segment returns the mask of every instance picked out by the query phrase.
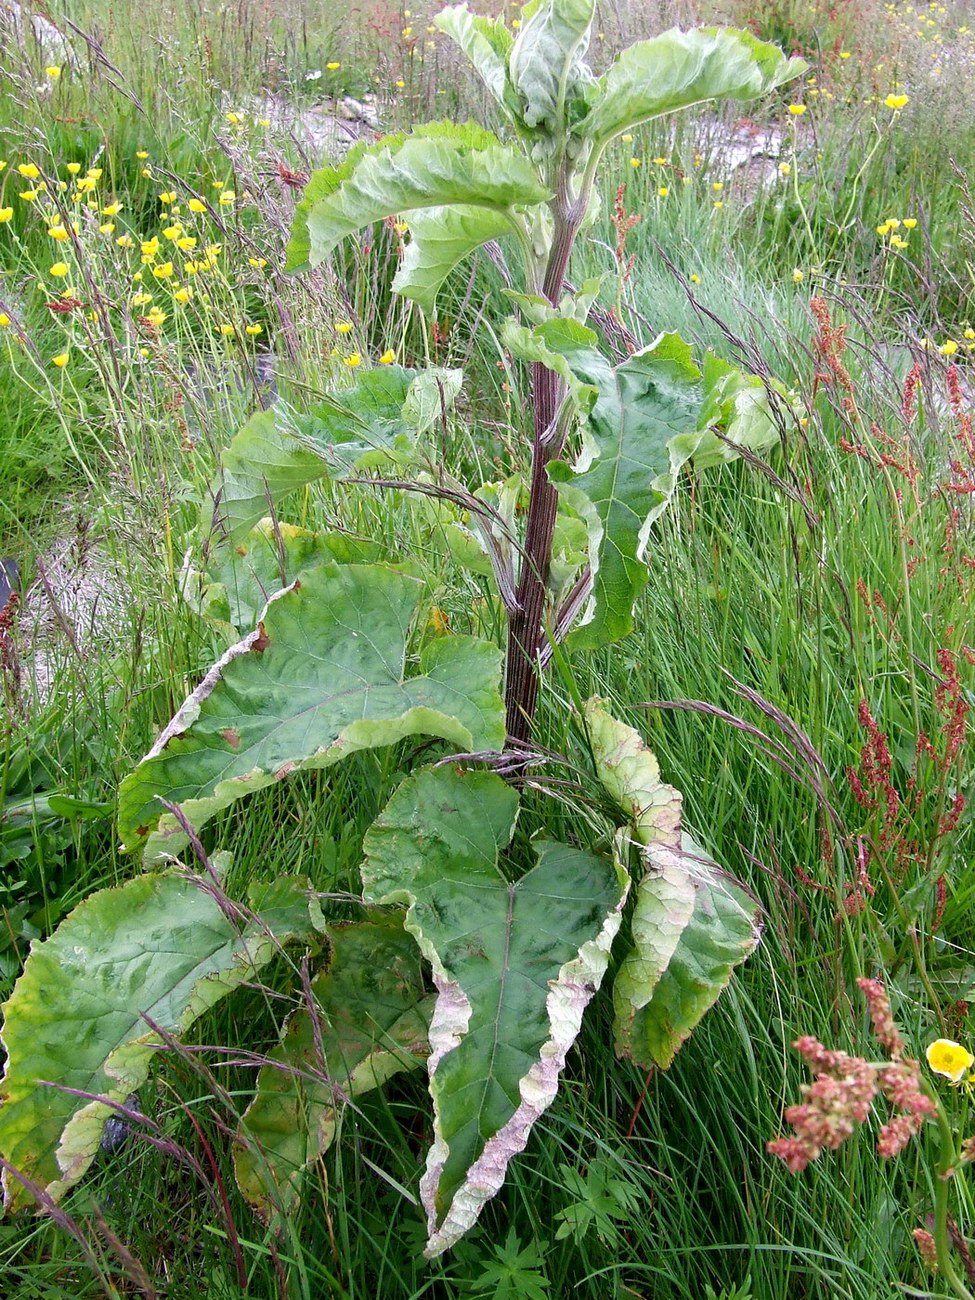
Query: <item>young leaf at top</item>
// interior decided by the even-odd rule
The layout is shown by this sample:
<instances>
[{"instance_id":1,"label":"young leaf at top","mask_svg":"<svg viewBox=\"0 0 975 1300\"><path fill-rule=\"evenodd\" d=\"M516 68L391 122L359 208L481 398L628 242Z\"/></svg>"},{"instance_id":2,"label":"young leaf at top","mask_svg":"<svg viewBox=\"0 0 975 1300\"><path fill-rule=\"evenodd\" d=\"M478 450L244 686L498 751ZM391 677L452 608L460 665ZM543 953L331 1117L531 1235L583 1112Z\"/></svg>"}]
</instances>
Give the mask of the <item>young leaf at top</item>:
<instances>
[{"instance_id":1,"label":"young leaf at top","mask_svg":"<svg viewBox=\"0 0 975 1300\"><path fill-rule=\"evenodd\" d=\"M589 114L580 125L579 133L600 148L615 136L656 117L714 99L749 99L763 94L804 72L808 65L799 58L786 59L779 47L760 41L748 33L731 29L695 28L685 31L675 28L652 39L629 46L599 80L600 92Z\"/></svg>"},{"instance_id":2,"label":"young leaf at top","mask_svg":"<svg viewBox=\"0 0 975 1300\"><path fill-rule=\"evenodd\" d=\"M429 1054L427 1035L434 999L425 994L416 945L397 920L385 918L326 928L330 951L329 965L309 983L314 1007L302 1006L287 1019L278 1045L258 1074L255 1096L242 1117L235 1148L235 1172L241 1192L261 1217L291 1213L297 1204L305 1169L328 1150L334 1137L340 1100L360 1096L400 1072L418 1068Z\"/></svg>"},{"instance_id":3,"label":"young leaf at top","mask_svg":"<svg viewBox=\"0 0 975 1300\"><path fill-rule=\"evenodd\" d=\"M520 126L520 103L507 75L507 61L513 42L513 37L502 18L494 19L471 14L465 2L448 6L433 18L433 23L442 31L451 37L474 66L488 90L505 111L513 125Z\"/></svg>"},{"instance_id":4,"label":"young leaf at top","mask_svg":"<svg viewBox=\"0 0 975 1300\"><path fill-rule=\"evenodd\" d=\"M583 115L596 89L596 79L583 61L588 45L595 7L595 0L543 0L527 15L522 13L522 25L508 58L508 73L511 84L521 100L521 117L527 127L540 131L553 145L558 143L566 127Z\"/></svg>"},{"instance_id":5,"label":"young leaf at top","mask_svg":"<svg viewBox=\"0 0 975 1300\"><path fill-rule=\"evenodd\" d=\"M432 966L438 996L430 1031L430 1087L434 1105L434 1138L420 1190L429 1226L428 1257L442 1253L467 1231L502 1184L509 1159L523 1149L534 1121L554 1098L565 1057L578 1032L583 1011L602 980L626 891L627 878L609 861L555 842L535 842L538 864L513 883L502 874L497 861L511 840L518 806L518 794L491 772L464 772L448 767L423 770L404 781L365 837L364 896L375 903L407 903L406 925Z\"/></svg>"},{"instance_id":6,"label":"young leaf at top","mask_svg":"<svg viewBox=\"0 0 975 1300\"><path fill-rule=\"evenodd\" d=\"M120 1103L145 1081L159 1039L142 1017L145 1012L165 1031L181 1035L205 1011L259 971L288 941L310 941L323 923L316 904L310 901L307 881L282 879L269 886L255 886L250 909L256 916L239 924L230 919L211 892L209 882L174 873L142 875L122 886L97 891L76 908L47 940L33 945L22 974L4 1008L2 1042L8 1056L0 1090L0 1154L56 1200L88 1170L113 1107L71 1094L69 1087ZM6 1210L14 1211L31 1200L23 1185L5 1170L3 1182Z\"/></svg>"},{"instance_id":7,"label":"young leaf at top","mask_svg":"<svg viewBox=\"0 0 975 1300\"><path fill-rule=\"evenodd\" d=\"M178 804L191 825L199 827L232 802L300 770L326 768L356 750L391 744L407 735L436 735L462 751L501 749L505 735L499 687L500 654L496 647L471 637L447 636L425 646L416 677L405 675L408 631L423 590L420 583L385 567L325 564L305 573L297 583L269 600L257 629L228 650L193 691L142 762L121 784L119 799L119 830L128 847L135 847L148 833L147 860L173 855L186 844L186 834L172 814L162 814L159 797Z\"/></svg>"}]
</instances>

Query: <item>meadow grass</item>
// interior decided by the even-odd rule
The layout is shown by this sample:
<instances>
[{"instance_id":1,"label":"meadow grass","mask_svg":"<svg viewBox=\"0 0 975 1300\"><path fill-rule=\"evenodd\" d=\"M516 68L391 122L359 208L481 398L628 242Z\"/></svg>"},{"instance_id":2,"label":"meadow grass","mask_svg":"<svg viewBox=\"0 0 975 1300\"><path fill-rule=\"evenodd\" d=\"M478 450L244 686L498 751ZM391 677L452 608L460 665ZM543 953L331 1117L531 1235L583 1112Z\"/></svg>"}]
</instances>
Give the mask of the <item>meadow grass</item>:
<instances>
[{"instance_id":1,"label":"meadow grass","mask_svg":"<svg viewBox=\"0 0 975 1300\"><path fill-rule=\"evenodd\" d=\"M902 5L819 39L812 84L748 113L750 139L776 141L770 158L736 168L725 147L738 115L692 117L624 143L571 276L610 272L602 306L642 343L667 328L786 384L806 414L764 462L689 477L650 541L651 578L635 633L617 648L550 671L539 730L576 802L534 801L551 835L575 836L595 798L587 747L569 719L572 697L599 694L649 739L698 839L765 904L765 940L667 1071L648 1078L612 1057L610 998L595 999L558 1098L475 1231L447 1258L427 1265L415 1188L430 1128L422 1077L406 1077L344 1111L339 1140L311 1176L300 1212L277 1239L247 1209L233 1185L229 1137L252 1089L254 1070L216 1052L167 1051L139 1105L156 1120L155 1144L135 1135L64 1201L67 1219L0 1223L4 1293L21 1300L127 1295L233 1298L548 1296L802 1300L944 1294L911 1240L932 1202L928 1137L894 1161L879 1161L867 1130L796 1179L764 1150L806 1075L790 1044L802 1033L869 1056L868 1021L853 980L883 969L911 1053L939 1034L965 1040L972 965L972 811L946 817L955 792L972 786L971 739L948 758L950 707L972 701L971 434L972 229L966 179L975 150L964 103L965 14L931 12L942 46L963 61L919 80L933 32ZM394 230L345 251L334 271L295 281L279 273L295 195L279 173L309 160L274 120L262 126L266 93L306 105L321 91L378 92L387 122L484 109L444 51L427 48L427 15L387 7L323 28L318 6L109 6L90 0L69 15L85 33L79 68L46 81L35 51L5 50L8 90L0 107L1 205L14 210L0 230L0 379L6 399L0 470L0 555L14 555L37 593L48 549L87 521L96 583L117 594L111 624L81 645L60 633L56 610L27 623L6 671L0 790L5 803L57 792L104 804L221 647L180 596L184 553L195 563L217 454L273 383L297 407L382 356L466 366L467 392L449 439L463 470L496 477L518 467L527 382L499 346L498 269L485 259L446 296L436 332L388 293L400 237ZM224 815L213 840L235 846L231 881L300 872L351 915L363 835L412 752L371 753L256 797L246 816ZM89 892L133 874L109 820L35 816L15 844L4 837L2 985L7 992L28 948ZM418 499L336 486L307 492L295 520L380 539L392 555L437 555L437 517ZM198 1026L197 1043L263 1049L283 1017L284 968ZM501 637L498 612L482 579L445 565L437 598L454 629ZM893 823L857 796L871 724L888 736L900 811ZM802 46L801 7L770 3L748 11L779 39ZM605 43L650 21L649 7L608 5L602 19ZM620 183L624 208L640 216L618 258L611 214ZM56 689L37 699L38 644L50 658ZM33 163L49 188L32 200L20 163ZM906 86L911 102L892 111L882 101ZM69 287L83 307L52 311Z\"/></svg>"}]
</instances>

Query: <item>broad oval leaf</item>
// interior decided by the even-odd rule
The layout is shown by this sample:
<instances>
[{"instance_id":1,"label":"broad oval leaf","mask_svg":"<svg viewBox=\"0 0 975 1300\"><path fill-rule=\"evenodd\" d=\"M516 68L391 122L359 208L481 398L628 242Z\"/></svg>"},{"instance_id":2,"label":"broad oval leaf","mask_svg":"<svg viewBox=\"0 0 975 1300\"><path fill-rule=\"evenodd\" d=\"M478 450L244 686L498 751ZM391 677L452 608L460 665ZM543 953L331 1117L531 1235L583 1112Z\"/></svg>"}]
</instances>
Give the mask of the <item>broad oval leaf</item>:
<instances>
[{"instance_id":1,"label":"broad oval leaf","mask_svg":"<svg viewBox=\"0 0 975 1300\"><path fill-rule=\"evenodd\" d=\"M676 27L652 39L637 43L624 50L599 82L601 92L578 132L601 147L615 136L653 118L714 99L746 99L756 97L801 74L809 66L799 58L786 59L778 47L758 40L748 33L732 29L694 28L684 32Z\"/></svg>"},{"instance_id":2,"label":"broad oval leaf","mask_svg":"<svg viewBox=\"0 0 975 1300\"><path fill-rule=\"evenodd\" d=\"M453 402L459 392L463 376L461 370L437 368L418 371L392 366L364 371L353 388L332 393L305 416L280 406L256 413L241 428L222 455L215 516L231 541L239 541L269 510L289 494L319 479L340 477L387 462L410 461L416 436L425 431Z\"/></svg>"},{"instance_id":3,"label":"broad oval leaf","mask_svg":"<svg viewBox=\"0 0 975 1300\"><path fill-rule=\"evenodd\" d=\"M234 1161L238 1185L251 1206L263 1217L291 1213L297 1204L305 1169L328 1150L334 1137L340 1103L380 1086L399 1072L420 1068L430 1051L427 1038L433 999L425 994L416 945L398 921L386 918L327 928L331 956L327 966L308 985L313 1004L302 1006L286 1020L281 1039L258 1074L255 1096L242 1117L237 1136Z\"/></svg>"},{"instance_id":4,"label":"broad oval leaf","mask_svg":"<svg viewBox=\"0 0 975 1300\"><path fill-rule=\"evenodd\" d=\"M475 150L456 140L409 137L398 149L363 155L351 173L332 194L312 205L307 216L312 266L319 264L341 239L372 222L418 210L452 204L473 205L504 213L520 206L538 203L551 197L524 156L499 144Z\"/></svg>"},{"instance_id":5,"label":"broad oval leaf","mask_svg":"<svg viewBox=\"0 0 975 1300\"><path fill-rule=\"evenodd\" d=\"M521 99L521 118L530 129L540 128L556 142L568 118L570 122L580 115L580 110L572 100L584 102L595 88L595 79L583 61L588 45L595 8L595 0L544 0L526 17L523 12L522 26L508 58L508 74L512 86Z\"/></svg>"},{"instance_id":6,"label":"broad oval leaf","mask_svg":"<svg viewBox=\"0 0 975 1300\"><path fill-rule=\"evenodd\" d=\"M228 650L193 691L142 762L122 783L119 799L119 827L124 843L133 848L151 831L145 854L149 861L175 854L187 843L186 834L172 814L161 815L160 797L177 804L195 828L232 803L299 770L324 768L357 750L390 744L408 735L437 735L462 751L499 750L506 739L499 688L500 650L473 637L454 636L437 639L424 648L417 676L406 676L406 641L423 586L388 567L326 564L305 573L298 582L270 600L257 629Z\"/></svg>"},{"instance_id":7,"label":"broad oval leaf","mask_svg":"<svg viewBox=\"0 0 975 1300\"><path fill-rule=\"evenodd\" d=\"M145 1012L163 1031L182 1035L202 1013L261 969L290 940L310 940L322 923L316 904L310 902L307 881L282 880L256 891L252 919L234 922L214 896L209 882L177 873L142 875L122 886L99 891L77 906L47 940L33 945L22 974L3 1010L2 1042L8 1056L0 1090L0 1149L5 1159L56 1200L84 1175L92 1162L112 1106L64 1091L70 1088L120 1103L145 1081L159 1038L142 1017ZM7 1210L16 1210L31 1200L23 1185L5 1170L2 1179Z\"/></svg>"},{"instance_id":8,"label":"broad oval leaf","mask_svg":"<svg viewBox=\"0 0 975 1300\"><path fill-rule=\"evenodd\" d=\"M509 1160L524 1148L533 1123L554 1097L566 1055L578 1032L582 1014L603 977L628 881L611 862L555 842L536 843L537 866L512 883L499 870L498 858L512 839L518 795L494 773L438 768L424 770L405 780L366 836L363 882L367 900L407 903L406 926L432 965L438 996L430 1031L430 1087L434 1105L434 1138L420 1192L428 1217L428 1257L442 1253L471 1227L484 1205L501 1187Z\"/></svg>"}]
</instances>

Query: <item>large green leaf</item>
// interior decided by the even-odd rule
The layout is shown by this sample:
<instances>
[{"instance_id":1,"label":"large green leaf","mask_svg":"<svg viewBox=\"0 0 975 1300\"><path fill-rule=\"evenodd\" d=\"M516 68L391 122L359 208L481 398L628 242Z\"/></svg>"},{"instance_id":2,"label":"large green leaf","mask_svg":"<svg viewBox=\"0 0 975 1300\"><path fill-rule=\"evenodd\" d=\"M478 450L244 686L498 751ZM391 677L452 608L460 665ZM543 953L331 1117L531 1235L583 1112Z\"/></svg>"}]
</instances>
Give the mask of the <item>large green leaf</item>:
<instances>
[{"instance_id":1,"label":"large green leaf","mask_svg":"<svg viewBox=\"0 0 975 1300\"><path fill-rule=\"evenodd\" d=\"M461 388L461 370L437 368L417 371L391 366L364 371L353 388L334 392L305 416L280 406L254 414L238 432L222 455L217 514L231 541L239 540L285 496L319 479L341 477L386 463L408 462L412 458L415 440L451 405Z\"/></svg>"},{"instance_id":2,"label":"large green leaf","mask_svg":"<svg viewBox=\"0 0 975 1300\"><path fill-rule=\"evenodd\" d=\"M504 214L520 206L548 200L550 193L539 182L532 167L522 155L497 143L484 148L472 148L455 139L410 136L399 148L365 154L333 193L313 204L307 214L312 266L320 263L343 237L375 221L398 214L407 216L417 210L453 204L476 205Z\"/></svg>"},{"instance_id":3,"label":"large green leaf","mask_svg":"<svg viewBox=\"0 0 975 1300\"><path fill-rule=\"evenodd\" d=\"M496 647L470 637L443 637L424 647L417 676L406 676L407 636L422 590L421 584L386 567L325 563L270 600L257 629L227 651L188 698L134 772L121 784L118 823L123 840L132 848L153 831L145 850L149 860L174 854L186 844L186 834L172 814L161 815L160 797L177 804L193 826L199 827L232 802L300 770L323 768L358 750L389 744L416 733L437 736L462 750L499 750L504 742L503 708L498 689L500 653Z\"/></svg>"},{"instance_id":4,"label":"large green leaf","mask_svg":"<svg viewBox=\"0 0 975 1300\"><path fill-rule=\"evenodd\" d=\"M72 1088L120 1103L146 1079L159 1039L142 1015L170 1034L183 1034L202 1013L265 966L286 941L311 939L322 920L305 881L283 880L256 890L251 902L252 919L237 924L214 897L209 882L170 872L140 876L121 887L99 891L73 910L49 939L33 945L23 972L3 1010L3 1043L8 1057L0 1091L0 1149L5 1159L55 1199L85 1174L95 1155L112 1106L64 1091ZM31 1200L22 1183L4 1171L5 1208L13 1211Z\"/></svg>"},{"instance_id":5,"label":"large green leaf","mask_svg":"<svg viewBox=\"0 0 975 1300\"><path fill-rule=\"evenodd\" d=\"M582 61L588 47L596 0L543 0L523 22L508 59L508 73L511 84L521 100L521 116L528 128L539 129L554 142L559 139L567 123L582 115L596 86L595 78Z\"/></svg>"},{"instance_id":6,"label":"large green leaf","mask_svg":"<svg viewBox=\"0 0 975 1300\"><path fill-rule=\"evenodd\" d=\"M567 644L575 649L592 649L626 635L633 627L633 604L648 580L643 555L650 526L666 507L674 487L676 471L693 451L694 439L673 440L681 435L698 434L701 405L700 372L691 360L690 349L677 335L665 335L614 369L592 344L568 344L561 322L553 321L536 329L554 351L561 351L580 380L595 387L598 394L587 421L588 444L576 470L557 462L548 472L559 491L586 522L590 532L590 565L593 576L593 595L584 621L570 633Z\"/></svg>"},{"instance_id":7,"label":"large green leaf","mask_svg":"<svg viewBox=\"0 0 975 1300\"><path fill-rule=\"evenodd\" d=\"M384 549L380 543L353 537L345 533L317 533L265 517L236 545L219 546L212 549L204 573L187 566L183 571L182 594L190 606L225 636L229 645L256 625L261 611L274 593L289 585L304 572L329 559L342 563L371 563L383 559Z\"/></svg>"},{"instance_id":8,"label":"large green leaf","mask_svg":"<svg viewBox=\"0 0 975 1300\"><path fill-rule=\"evenodd\" d=\"M513 883L499 870L498 859L511 840L518 806L517 793L494 774L445 768L426 769L405 780L366 836L363 884L368 901L408 903L406 925L432 966L439 994L430 1031L430 1077L435 1116L434 1139L420 1189L429 1224L428 1256L438 1255L464 1234L502 1184L509 1159L523 1149L534 1121L553 1099L565 1057L578 1032L583 1012L602 979L625 894L626 876L606 860L551 841L534 844L538 864Z\"/></svg>"},{"instance_id":9,"label":"large green leaf","mask_svg":"<svg viewBox=\"0 0 975 1300\"><path fill-rule=\"evenodd\" d=\"M685 31L675 28L652 39L637 43L624 50L599 82L601 92L579 132L600 147L615 136L653 118L714 99L746 99L756 97L802 73L808 66L799 58L786 59L778 47L760 41L748 33L730 29L696 28Z\"/></svg>"},{"instance_id":10,"label":"large green leaf","mask_svg":"<svg viewBox=\"0 0 975 1300\"><path fill-rule=\"evenodd\" d=\"M414 211L410 218L410 239L392 284L393 290L415 301L428 313L433 314L438 291L447 277L462 260L485 243L511 233L512 227L506 215L487 208L468 205L453 205Z\"/></svg>"},{"instance_id":11,"label":"large green leaf","mask_svg":"<svg viewBox=\"0 0 975 1300\"><path fill-rule=\"evenodd\" d=\"M695 884L680 850L681 794L661 781L657 761L635 730L619 722L601 707L602 701L593 698L586 705L584 716L598 777L607 792L630 819L630 832L619 834L620 853L625 856L632 838L638 845L645 869L638 883L631 923L633 947L623 960L614 980L615 1037L618 1055L632 1055L633 1024L637 1014L650 1000L663 972L667 969L695 907Z\"/></svg>"},{"instance_id":12,"label":"large green leaf","mask_svg":"<svg viewBox=\"0 0 975 1300\"><path fill-rule=\"evenodd\" d=\"M757 945L761 933L759 905L744 886L716 865L681 829L681 794L661 781L657 761L635 730L613 718L595 697L586 704L584 716L597 774L604 788L630 820L630 830L617 833L618 850L625 855L630 837L638 843L645 866L632 915L633 950L622 960L614 985L616 1051L644 1068L669 1066L679 1048L728 983L734 969Z\"/></svg>"},{"instance_id":13,"label":"large green leaf","mask_svg":"<svg viewBox=\"0 0 975 1300\"><path fill-rule=\"evenodd\" d=\"M429 1052L427 1037L433 998L425 995L415 942L395 920L383 919L327 928L331 952L329 964L308 986L315 1007L302 1006L287 1019L280 1042L258 1074L255 1097L242 1117L235 1148L235 1168L238 1184L251 1206L263 1216L291 1213L297 1202L305 1169L328 1149L334 1137L341 1098L353 1098L377 1087L397 1073L420 1067Z\"/></svg>"},{"instance_id":14,"label":"large green leaf","mask_svg":"<svg viewBox=\"0 0 975 1300\"><path fill-rule=\"evenodd\" d=\"M654 1065L667 1069L682 1044L730 981L733 971L755 948L761 939L761 909L756 899L737 879L720 870L686 834L681 838L680 855L694 883L694 908L690 920L683 929L674 952L655 987L649 1002L637 1011L624 1048L625 1054L645 1069Z\"/></svg>"}]
</instances>

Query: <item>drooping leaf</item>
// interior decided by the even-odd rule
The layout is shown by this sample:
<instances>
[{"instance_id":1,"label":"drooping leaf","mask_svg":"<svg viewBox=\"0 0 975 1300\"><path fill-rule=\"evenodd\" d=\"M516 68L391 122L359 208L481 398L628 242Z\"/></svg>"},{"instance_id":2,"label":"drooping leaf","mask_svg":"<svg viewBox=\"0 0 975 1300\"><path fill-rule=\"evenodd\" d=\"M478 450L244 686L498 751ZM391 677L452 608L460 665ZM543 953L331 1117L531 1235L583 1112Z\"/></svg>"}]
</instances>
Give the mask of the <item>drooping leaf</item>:
<instances>
[{"instance_id":1,"label":"drooping leaf","mask_svg":"<svg viewBox=\"0 0 975 1300\"><path fill-rule=\"evenodd\" d=\"M538 128L555 142L560 136L566 123L582 115L583 107L596 86L595 78L583 62L588 45L595 7L594 0L543 0L528 17L522 16L522 25L509 55L508 74L511 84L521 100L521 117L528 128Z\"/></svg>"},{"instance_id":2,"label":"drooping leaf","mask_svg":"<svg viewBox=\"0 0 975 1300\"><path fill-rule=\"evenodd\" d=\"M419 1068L429 1052L427 1037L433 998L425 994L415 942L395 920L383 919L327 928L331 954L328 967L310 982L315 1014L305 1005L288 1017L279 1043L258 1075L255 1096L242 1117L235 1149L235 1173L242 1193L259 1214L290 1213L297 1202L305 1169L328 1150L335 1134L338 1110L343 1098L353 1098L379 1086L398 1072Z\"/></svg>"},{"instance_id":3,"label":"drooping leaf","mask_svg":"<svg viewBox=\"0 0 975 1300\"><path fill-rule=\"evenodd\" d=\"M55 1199L84 1175L95 1155L112 1106L63 1091L69 1087L120 1103L146 1079L159 1039L143 1018L143 1012L168 1033L181 1034L206 1010L265 966L285 942L311 939L322 922L316 904L309 901L308 882L286 879L260 889L253 899L254 920L231 921L204 881L174 873L143 875L122 886L98 891L75 909L46 941L34 944L22 974L4 1008L2 1041L8 1057L0 1090L0 1154ZM5 1208L15 1211L31 1199L20 1182L4 1171Z\"/></svg>"},{"instance_id":4,"label":"drooping leaf","mask_svg":"<svg viewBox=\"0 0 975 1300\"><path fill-rule=\"evenodd\" d=\"M779 430L770 404L769 387L776 393L781 409L799 418L795 397L780 384L742 371L710 352L702 363L703 404L699 423L704 432L694 437L694 445L690 460L696 470L704 469L737 459L739 446L758 453L774 445L779 440ZM716 429L721 431L722 437L717 437Z\"/></svg>"},{"instance_id":5,"label":"drooping leaf","mask_svg":"<svg viewBox=\"0 0 975 1300\"><path fill-rule=\"evenodd\" d=\"M582 1014L602 978L625 894L626 878L610 862L558 843L536 842L537 865L512 884L499 869L498 858L512 839L518 795L494 773L426 769L405 780L366 836L363 884L368 901L407 903L406 925L433 968L438 997L430 1032L430 1077L435 1116L434 1139L420 1191L428 1216L428 1256L440 1254L465 1233L502 1184L509 1159L523 1149L534 1121L553 1099L565 1057L579 1030Z\"/></svg>"},{"instance_id":6,"label":"drooping leaf","mask_svg":"<svg viewBox=\"0 0 975 1300\"><path fill-rule=\"evenodd\" d=\"M352 537L344 533L318 533L264 517L237 545L215 547L203 574L188 566L184 571L182 594L193 609L222 633L230 644L256 626L260 612L274 593L289 585L306 570L330 559L342 563L372 563L383 559L384 549L380 543Z\"/></svg>"},{"instance_id":7,"label":"drooping leaf","mask_svg":"<svg viewBox=\"0 0 975 1300\"><path fill-rule=\"evenodd\" d=\"M801 58L786 59L779 47L759 41L749 33L729 29L695 28L685 31L675 28L652 39L634 44L624 50L599 82L601 92L578 130L599 148L615 136L653 118L714 99L747 99L759 96L804 72L807 66Z\"/></svg>"},{"instance_id":8,"label":"drooping leaf","mask_svg":"<svg viewBox=\"0 0 975 1300\"><path fill-rule=\"evenodd\" d=\"M686 834L682 836L680 852L695 885L694 910L648 1003L636 1012L625 1053L644 1069L656 1065L665 1070L672 1062L676 1052L730 981L733 971L755 948L761 939L761 908L752 894L735 878L720 870Z\"/></svg>"},{"instance_id":9,"label":"drooping leaf","mask_svg":"<svg viewBox=\"0 0 975 1300\"><path fill-rule=\"evenodd\" d=\"M231 541L238 541L285 496L310 483L326 477L340 477L388 462L409 462L416 437L431 425L445 406L449 408L461 387L462 371L435 368L418 372L393 365L364 371L353 388L333 393L307 415L300 415L282 406L259 412L248 420L221 456L218 516Z\"/></svg>"},{"instance_id":10,"label":"drooping leaf","mask_svg":"<svg viewBox=\"0 0 975 1300\"><path fill-rule=\"evenodd\" d=\"M445 121L435 122L414 126L411 132L387 133L377 143L359 142L350 148L340 163L327 166L312 173L295 211L291 236L286 252L285 271L295 273L311 270L311 239L308 228L308 216L314 206L334 193L345 179L349 179L363 156L398 150L408 138L444 138L459 142L471 148L483 148L498 143L496 135L472 122L457 124Z\"/></svg>"},{"instance_id":11,"label":"drooping leaf","mask_svg":"<svg viewBox=\"0 0 975 1300\"><path fill-rule=\"evenodd\" d=\"M151 831L146 851L147 860L172 855L186 844L186 834L171 814L161 815L160 797L177 804L193 826L199 827L232 802L300 770L323 768L358 750L388 744L416 733L437 736L464 751L500 749L504 741L503 707L498 690L500 654L496 647L471 637L453 636L426 645L416 677L406 675L407 636L423 588L420 583L385 567L325 564L306 572L296 584L271 598L255 631L227 651L188 698L135 771L121 783L118 827L127 846L134 847Z\"/></svg>"},{"instance_id":12,"label":"drooping leaf","mask_svg":"<svg viewBox=\"0 0 975 1300\"><path fill-rule=\"evenodd\" d=\"M393 290L414 301L430 314L434 312L437 294L447 277L464 258L489 241L499 239L513 230L508 216L487 208L468 205L453 205L414 211L410 218L410 239L392 284Z\"/></svg>"},{"instance_id":13,"label":"drooping leaf","mask_svg":"<svg viewBox=\"0 0 975 1300\"><path fill-rule=\"evenodd\" d=\"M695 906L695 884L680 850L681 796L677 790L661 781L656 759L636 731L607 714L598 698L588 701L584 717L598 777L609 795L630 818L630 831L619 832L619 850L625 862L631 841L638 843L644 869L638 883L631 923L633 947L622 962L613 982L616 1048L619 1055L631 1055L634 1020L638 1011L646 1006L676 950L680 937L690 920Z\"/></svg>"},{"instance_id":14,"label":"drooping leaf","mask_svg":"<svg viewBox=\"0 0 975 1300\"><path fill-rule=\"evenodd\" d=\"M412 135L397 149L365 154L333 193L315 203L307 213L312 266L319 264L343 237L371 223L395 215L408 215L417 210L453 204L476 205L502 214L522 205L539 203L551 197L524 156L497 143L478 150L451 138L422 138Z\"/></svg>"},{"instance_id":15,"label":"drooping leaf","mask_svg":"<svg viewBox=\"0 0 975 1300\"><path fill-rule=\"evenodd\" d=\"M585 425L589 441L576 471L559 462L549 467L550 476L560 493L587 523L590 535L590 564L593 574L593 594L581 624L570 633L566 643L572 649L591 649L618 639L633 629L633 604L648 580L643 555L650 526L665 508L673 491L676 471L693 449L693 439L674 444L675 436L698 432L701 406L700 372L690 359L690 348L675 335L666 335L616 368L593 347L566 347L562 338L554 336L553 323L536 328L553 349L562 352L579 379L595 387L598 395Z\"/></svg>"}]
</instances>

